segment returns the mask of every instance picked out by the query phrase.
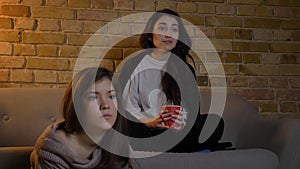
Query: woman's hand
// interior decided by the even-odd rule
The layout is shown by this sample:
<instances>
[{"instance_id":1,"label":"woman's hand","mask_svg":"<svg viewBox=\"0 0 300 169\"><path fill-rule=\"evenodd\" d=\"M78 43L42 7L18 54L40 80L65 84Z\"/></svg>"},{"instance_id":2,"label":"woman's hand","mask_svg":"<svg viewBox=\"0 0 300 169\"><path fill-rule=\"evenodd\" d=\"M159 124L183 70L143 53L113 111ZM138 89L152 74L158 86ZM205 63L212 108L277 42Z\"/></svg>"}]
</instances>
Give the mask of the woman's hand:
<instances>
[{"instance_id":1,"label":"woman's hand","mask_svg":"<svg viewBox=\"0 0 300 169\"><path fill-rule=\"evenodd\" d=\"M150 119L151 118L144 118L139 120L144 123L147 127L152 128L171 128L179 131L183 129L186 123L187 116L187 112L183 110L175 110L177 114L173 114L172 112L168 112L168 110L161 109L161 110L158 115L154 118ZM174 122L172 126L167 126L166 123L167 121L171 121L170 120Z\"/></svg>"},{"instance_id":2,"label":"woman's hand","mask_svg":"<svg viewBox=\"0 0 300 169\"><path fill-rule=\"evenodd\" d=\"M187 112L183 110L185 109L176 110L175 108L175 113L169 112L166 110L162 109L160 113L160 116L164 123L166 124L166 122L171 121L169 128L170 128L174 129L178 131L183 129L186 124L187 114Z\"/></svg>"},{"instance_id":3,"label":"woman's hand","mask_svg":"<svg viewBox=\"0 0 300 169\"><path fill-rule=\"evenodd\" d=\"M151 119L147 118L140 119L140 121L144 123L147 127L152 128L170 128L169 126L165 125L164 121L172 120L173 116L172 118L172 113L167 112L163 110L161 110L158 115L154 118Z\"/></svg>"},{"instance_id":4,"label":"woman's hand","mask_svg":"<svg viewBox=\"0 0 300 169\"><path fill-rule=\"evenodd\" d=\"M178 130L178 131L183 129L186 123L187 116L187 112L182 110L176 110L174 111L178 113L179 114L174 114L172 115L172 119L174 122L174 124L172 126L173 129Z\"/></svg>"}]
</instances>

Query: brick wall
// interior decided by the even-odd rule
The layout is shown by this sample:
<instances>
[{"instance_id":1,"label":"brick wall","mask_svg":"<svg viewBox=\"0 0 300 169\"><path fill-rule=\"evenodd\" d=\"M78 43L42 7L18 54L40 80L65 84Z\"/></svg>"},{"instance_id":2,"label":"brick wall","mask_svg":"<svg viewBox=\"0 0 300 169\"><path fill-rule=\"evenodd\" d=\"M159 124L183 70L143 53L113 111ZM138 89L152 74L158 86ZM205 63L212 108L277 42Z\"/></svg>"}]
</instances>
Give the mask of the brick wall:
<instances>
[{"instance_id":1,"label":"brick wall","mask_svg":"<svg viewBox=\"0 0 300 169\"><path fill-rule=\"evenodd\" d=\"M181 16L201 29L214 45L224 66L227 81L228 91L242 96L253 103L263 115L269 118L278 118L284 116L296 117L300 115L300 0L295 0L0 0L0 87L65 87L71 78L78 54L88 38L97 30L112 20L134 13L152 11L163 8L168 8L178 11ZM138 50L135 36L125 42L117 45L108 53L101 64L112 70L129 54ZM198 84L204 89L211 85L202 61L197 60L196 68ZM204 60L209 62L210 56L205 54Z\"/></svg>"}]
</instances>

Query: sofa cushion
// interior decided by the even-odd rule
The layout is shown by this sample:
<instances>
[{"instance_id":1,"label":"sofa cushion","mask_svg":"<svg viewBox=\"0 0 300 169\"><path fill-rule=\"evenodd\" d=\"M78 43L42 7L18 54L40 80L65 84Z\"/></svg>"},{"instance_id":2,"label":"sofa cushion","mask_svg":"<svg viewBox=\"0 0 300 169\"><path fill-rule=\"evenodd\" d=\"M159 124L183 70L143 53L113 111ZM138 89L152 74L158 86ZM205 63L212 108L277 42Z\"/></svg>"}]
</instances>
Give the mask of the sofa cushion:
<instances>
[{"instance_id":1,"label":"sofa cushion","mask_svg":"<svg viewBox=\"0 0 300 169\"><path fill-rule=\"evenodd\" d=\"M140 168L147 169L159 168L172 169L236 169L277 169L279 164L277 156L272 152L265 149L239 149L241 150L236 150L218 151L206 153L202 152L196 153L164 153L156 156L144 158L136 158L135 160L137 164ZM26 169L30 168L29 163L29 156L31 152L33 147L20 147L0 148L0 163L1 169L12 169L10 168Z\"/></svg>"},{"instance_id":2,"label":"sofa cushion","mask_svg":"<svg viewBox=\"0 0 300 169\"><path fill-rule=\"evenodd\" d=\"M265 149L242 149L238 150L218 151L206 153L202 152L196 153L166 153L151 157L145 158L140 158L136 159L137 164L141 166L141 168L146 169L160 168L181 169L235 169L277 169L279 164L278 157L272 152Z\"/></svg>"},{"instance_id":3,"label":"sofa cushion","mask_svg":"<svg viewBox=\"0 0 300 169\"><path fill-rule=\"evenodd\" d=\"M3 169L29 169L30 167L29 160L29 156L32 151L34 147L32 146L21 146L19 147L0 147L0 168Z\"/></svg>"}]
</instances>

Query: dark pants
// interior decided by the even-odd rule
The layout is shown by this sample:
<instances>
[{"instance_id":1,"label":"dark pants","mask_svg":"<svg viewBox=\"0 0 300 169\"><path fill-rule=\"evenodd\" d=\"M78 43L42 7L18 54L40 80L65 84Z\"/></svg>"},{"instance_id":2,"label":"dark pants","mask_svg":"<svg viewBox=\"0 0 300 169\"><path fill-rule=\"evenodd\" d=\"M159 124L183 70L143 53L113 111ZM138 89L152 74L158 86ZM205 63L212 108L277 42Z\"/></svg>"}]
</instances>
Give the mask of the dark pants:
<instances>
[{"instance_id":1,"label":"dark pants","mask_svg":"<svg viewBox=\"0 0 300 169\"><path fill-rule=\"evenodd\" d=\"M222 136L224 128L224 120L220 116L212 114L206 114L202 115L198 115L194 124L189 131L185 131L189 133L175 146L168 150L168 152L195 152L203 150L208 149L212 151L223 149L223 145L220 145L219 141ZM146 138L156 136L166 131L166 129L158 129L148 128L145 124L141 123L134 122L129 120L128 123L128 132L130 137L137 138ZM205 142L201 143L200 144L198 140L203 127L206 120L208 116L213 116L213 118L217 118L219 122L216 128L212 134ZM145 145L141 144L136 145L131 143L133 150L142 151L160 151L160 149L153 147L149 148L149 144L145 143ZM178 131L173 131L172 135L173 134L178 134Z\"/></svg>"}]
</instances>

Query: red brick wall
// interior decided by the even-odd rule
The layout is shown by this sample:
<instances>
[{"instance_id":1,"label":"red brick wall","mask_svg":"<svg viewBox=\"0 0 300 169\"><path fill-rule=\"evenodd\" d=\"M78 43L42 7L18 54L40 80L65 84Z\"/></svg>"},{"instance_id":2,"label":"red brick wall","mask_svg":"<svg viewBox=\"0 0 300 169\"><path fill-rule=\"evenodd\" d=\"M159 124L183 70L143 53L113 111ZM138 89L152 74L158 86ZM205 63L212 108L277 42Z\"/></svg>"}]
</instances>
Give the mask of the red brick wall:
<instances>
[{"instance_id":1,"label":"red brick wall","mask_svg":"<svg viewBox=\"0 0 300 169\"><path fill-rule=\"evenodd\" d=\"M75 63L82 46L93 33L110 21L132 13L152 11L163 8L169 8L177 11L184 18L200 28L214 45L224 66L229 92L240 95L254 104L262 114L270 118L276 118L284 116L300 116L300 0L295 0L0 0L0 87L65 87L71 78ZM135 37L126 43L119 45L108 54L102 64L113 71L126 55L138 49ZM204 89L210 86L209 79L202 62L198 60L196 68L199 85Z\"/></svg>"}]
</instances>

